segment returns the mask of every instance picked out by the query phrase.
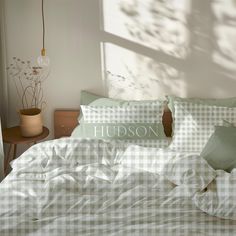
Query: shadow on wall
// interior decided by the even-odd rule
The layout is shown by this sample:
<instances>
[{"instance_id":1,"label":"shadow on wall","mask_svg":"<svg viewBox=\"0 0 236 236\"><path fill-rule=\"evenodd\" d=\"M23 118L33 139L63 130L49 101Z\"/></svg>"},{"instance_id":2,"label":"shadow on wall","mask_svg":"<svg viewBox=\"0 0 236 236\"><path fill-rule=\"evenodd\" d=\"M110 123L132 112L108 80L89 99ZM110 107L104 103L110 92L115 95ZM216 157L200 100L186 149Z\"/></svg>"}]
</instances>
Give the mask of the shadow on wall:
<instances>
[{"instance_id":1,"label":"shadow on wall","mask_svg":"<svg viewBox=\"0 0 236 236\"><path fill-rule=\"evenodd\" d=\"M236 2L232 0L164 0L103 0L102 6L103 20L102 38L104 53L104 70L108 71L105 79L109 97L128 99L151 99L164 97L165 94L174 94L179 96L222 97L234 96L236 85L236 45L235 41L236 35Z\"/></svg>"}]
</instances>

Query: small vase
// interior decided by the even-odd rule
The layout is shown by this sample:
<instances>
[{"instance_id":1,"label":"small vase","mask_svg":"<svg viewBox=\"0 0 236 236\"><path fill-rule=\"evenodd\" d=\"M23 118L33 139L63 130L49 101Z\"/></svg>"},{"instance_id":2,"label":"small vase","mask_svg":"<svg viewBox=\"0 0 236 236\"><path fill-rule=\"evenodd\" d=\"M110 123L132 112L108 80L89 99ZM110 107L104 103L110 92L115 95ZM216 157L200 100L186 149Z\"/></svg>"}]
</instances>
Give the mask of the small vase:
<instances>
[{"instance_id":1,"label":"small vase","mask_svg":"<svg viewBox=\"0 0 236 236\"><path fill-rule=\"evenodd\" d=\"M42 118L41 109L35 108L31 108L29 109L24 109L20 110L20 125L21 135L24 137L33 137L39 135L43 132L43 123Z\"/></svg>"}]
</instances>

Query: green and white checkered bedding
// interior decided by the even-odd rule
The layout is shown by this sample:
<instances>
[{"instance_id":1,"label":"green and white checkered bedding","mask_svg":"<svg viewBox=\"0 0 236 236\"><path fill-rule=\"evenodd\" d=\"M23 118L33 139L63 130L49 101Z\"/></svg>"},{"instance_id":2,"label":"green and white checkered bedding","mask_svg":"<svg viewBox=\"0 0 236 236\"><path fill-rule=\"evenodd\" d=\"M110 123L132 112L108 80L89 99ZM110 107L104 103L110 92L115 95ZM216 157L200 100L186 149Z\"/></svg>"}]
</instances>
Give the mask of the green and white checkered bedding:
<instances>
[{"instance_id":1,"label":"green and white checkered bedding","mask_svg":"<svg viewBox=\"0 0 236 236\"><path fill-rule=\"evenodd\" d=\"M150 101L144 102L136 102L137 104L132 105L128 104L119 106L96 106L88 105L90 106L81 105L81 109L83 114L83 118L79 120L80 124L73 132L71 136L82 138L105 139L115 139L131 141L136 140L143 141L141 142L152 140L155 142L158 140L166 141L166 138L162 122L163 111L164 113L165 102L159 101Z\"/></svg>"},{"instance_id":2,"label":"green and white checkered bedding","mask_svg":"<svg viewBox=\"0 0 236 236\"><path fill-rule=\"evenodd\" d=\"M85 235L120 236L131 235L166 236L170 235L203 236L236 235L236 173L234 169L231 174L222 171L216 171L209 167L207 163L198 156L188 153L179 153L166 149L158 149L135 146L128 146L120 141L110 141L64 138L35 145L12 163L13 170L0 185L0 236L72 236Z\"/></svg>"},{"instance_id":3,"label":"green and white checkered bedding","mask_svg":"<svg viewBox=\"0 0 236 236\"><path fill-rule=\"evenodd\" d=\"M236 107L231 108L229 107L222 107L216 106L197 103L183 102L175 101L174 104L175 111L174 116L174 134L173 139L170 145L170 148L177 151L194 152L200 153L207 142L209 138L213 133L216 126L223 125L225 120L226 121L236 125Z\"/></svg>"},{"instance_id":4,"label":"green and white checkered bedding","mask_svg":"<svg viewBox=\"0 0 236 236\"><path fill-rule=\"evenodd\" d=\"M152 123L161 122L164 108L164 102L160 102L156 101L157 102L149 102L146 104L140 104L129 106L110 106L112 107L104 106L99 107L95 106L88 106L80 105L83 112L83 116L85 121L89 123Z\"/></svg>"}]
</instances>

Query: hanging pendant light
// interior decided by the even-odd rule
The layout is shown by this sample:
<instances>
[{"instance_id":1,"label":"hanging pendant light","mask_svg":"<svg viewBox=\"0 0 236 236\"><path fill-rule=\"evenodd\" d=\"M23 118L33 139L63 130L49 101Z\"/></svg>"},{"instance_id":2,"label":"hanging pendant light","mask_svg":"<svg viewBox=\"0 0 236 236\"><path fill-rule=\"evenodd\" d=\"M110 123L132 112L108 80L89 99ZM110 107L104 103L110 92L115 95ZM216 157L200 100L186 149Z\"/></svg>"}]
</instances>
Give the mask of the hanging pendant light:
<instances>
[{"instance_id":1,"label":"hanging pendant light","mask_svg":"<svg viewBox=\"0 0 236 236\"><path fill-rule=\"evenodd\" d=\"M45 42L45 27L44 10L44 0L42 0L41 8L42 14L42 21L43 37L43 43L42 47L43 46L41 50L41 54L38 58L37 61L39 66L42 67L48 67L50 64L50 60L48 56L46 55Z\"/></svg>"}]
</instances>

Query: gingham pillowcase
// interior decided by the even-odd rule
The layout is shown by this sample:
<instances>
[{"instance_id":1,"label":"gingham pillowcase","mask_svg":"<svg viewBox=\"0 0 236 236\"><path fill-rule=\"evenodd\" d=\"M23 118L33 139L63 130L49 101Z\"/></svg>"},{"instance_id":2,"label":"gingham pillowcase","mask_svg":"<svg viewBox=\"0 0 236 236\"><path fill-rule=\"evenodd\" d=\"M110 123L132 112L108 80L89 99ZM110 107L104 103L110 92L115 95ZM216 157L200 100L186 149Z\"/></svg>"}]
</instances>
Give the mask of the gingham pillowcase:
<instances>
[{"instance_id":1,"label":"gingham pillowcase","mask_svg":"<svg viewBox=\"0 0 236 236\"><path fill-rule=\"evenodd\" d=\"M164 102L157 102L151 102L145 104L141 104L126 106L87 106L81 105L82 110L84 115L84 123L162 123L162 118L164 106Z\"/></svg>"},{"instance_id":2,"label":"gingham pillowcase","mask_svg":"<svg viewBox=\"0 0 236 236\"><path fill-rule=\"evenodd\" d=\"M143 140L156 141L165 139L165 147L168 143L164 131L162 120L164 109L165 101L156 101L154 102L143 102L140 104L121 106L86 106L82 105L81 107L84 117L83 121L80 124L80 136L86 136L92 138L113 139L117 139L128 140L132 142L134 140L143 143Z\"/></svg>"},{"instance_id":3,"label":"gingham pillowcase","mask_svg":"<svg viewBox=\"0 0 236 236\"><path fill-rule=\"evenodd\" d=\"M172 141L169 147L173 150L182 151L193 152L200 153L207 142L210 136L213 134L215 126L223 125L225 119L226 120L231 123L236 124L236 107L234 108L223 107L208 105L185 102L181 102L175 101L174 104L175 108L174 123L174 133Z\"/></svg>"}]
</instances>

